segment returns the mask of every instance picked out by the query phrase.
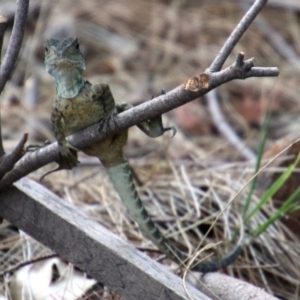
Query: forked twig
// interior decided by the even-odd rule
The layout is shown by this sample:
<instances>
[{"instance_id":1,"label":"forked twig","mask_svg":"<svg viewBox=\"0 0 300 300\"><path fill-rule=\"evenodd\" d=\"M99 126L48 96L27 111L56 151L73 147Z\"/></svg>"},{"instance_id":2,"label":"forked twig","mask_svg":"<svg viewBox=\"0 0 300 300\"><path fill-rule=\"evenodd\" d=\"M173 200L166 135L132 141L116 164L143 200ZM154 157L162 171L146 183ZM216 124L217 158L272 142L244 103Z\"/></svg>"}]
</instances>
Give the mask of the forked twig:
<instances>
[{"instance_id":1,"label":"forked twig","mask_svg":"<svg viewBox=\"0 0 300 300\"><path fill-rule=\"evenodd\" d=\"M257 16L263 7L264 7L268 0L256 0L254 3L246 13L242 19L238 24L225 43L221 49L217 56L212 63L209 68L210 71L213 72L219 71L237 43L248 28Z\"/></svg>"}]
</instances>

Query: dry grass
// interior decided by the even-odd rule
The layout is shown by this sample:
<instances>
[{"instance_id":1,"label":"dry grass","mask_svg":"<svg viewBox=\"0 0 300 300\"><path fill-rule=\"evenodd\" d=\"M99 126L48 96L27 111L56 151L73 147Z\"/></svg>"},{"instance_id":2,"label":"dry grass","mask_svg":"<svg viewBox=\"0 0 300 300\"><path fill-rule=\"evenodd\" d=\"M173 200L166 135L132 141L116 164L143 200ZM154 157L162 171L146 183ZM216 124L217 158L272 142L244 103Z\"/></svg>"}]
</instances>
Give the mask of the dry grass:
<instances>
[{"instance_id":1,"label":"dry grass","mask_svg":"<svg viewBox=\"0 0 300 300\"><path fill-rule=\"evenodd\" d=\"M242 15L237 1L133 1L128 0L106 1L77 1L43 1L42 14L37 23L31 21L24 44L24 50L11 84L3 96L2 117L6 151L10 149L25 130L30 132L31 141L53 140L49 124L49 117L54 91L52 80L44 71L42 40L47 36L65 31L67 35L78 35L87 63L86 77L92 82L103 81L109 83L117 101L126 101L136 104L160 93L161 88L168 90L184 82L187 78L203 71L210 63ZM176 124L180 132L172 139L167 134L162 138L151 140L135 129L131 130L126 152L140 185L138 189L142 199L153 218L166 235L192 256L201 241L201 246L224 240L228 247L218 246L217 254L227 253L234 245L229 243L239 225L241 212L248 188L238 194L253 171L253 166L243 161L234 148L218 135L208 116L205 98L193 103L200 111L193 126L188 130L189 116L184 109L168 113L165 117L166 124ZM297 129L297 121L300 108L298 79L299 69L280 56L256 26L252 25L231 56L242 50L246 53L246 57L255 56L257 66L280 66L281 74L278 79L250 79L243 83L231 83L222 87L223 108L230 123L244 138L253 149L257 149L259 119L244 119L246 97L260 103L262 112L272 102L271 110L275 113L271 123L269 145L287 133L294 133ZM233 266L226 269L228 273L264 288L274 295L286 299L299 299L300 256L299 237L295 235L283 224L278 222L257 239L249 239L243 254ZM141 235L138 227L131 219L96 160L80 156L81 164L76 170L48 176L45 183L49 188L78 207L112 231L136 246L145 249L152 249L154 245ZM299 18L296 12L269 7L262 14L279 34L297 51L299 43ZM22 238L2 224L0 234L4 232L0 244L2 253L0 271L23 259L22 248L26 247ZM255 216L247 229L247 233L268 218L275 209L271 202ZM33 256L48 253L46 249L31 241L30 248ZM233 198L231 205L223 212L207 237L202 240L212 222ZM37 180L45 172L45 168L29 176ZM170 262L163 261L175 272L177 266ZM258 201L259 190L252 200L252 206ZM156 259L162 259L158 255L148 252ZM38 80L38 91L30 81L34 83ZM251 126L252 120L256 126Z\"/></svg>"}]
</instances>

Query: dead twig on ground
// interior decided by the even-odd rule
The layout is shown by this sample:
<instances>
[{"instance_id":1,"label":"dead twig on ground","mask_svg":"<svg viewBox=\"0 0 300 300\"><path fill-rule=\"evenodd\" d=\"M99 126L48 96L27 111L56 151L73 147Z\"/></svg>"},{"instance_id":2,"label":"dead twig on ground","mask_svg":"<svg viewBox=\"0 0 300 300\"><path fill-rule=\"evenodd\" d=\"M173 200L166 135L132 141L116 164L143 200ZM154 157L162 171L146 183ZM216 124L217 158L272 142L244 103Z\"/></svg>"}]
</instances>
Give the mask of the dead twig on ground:
<instances>
[{"instance_id":1,"label":"dead twig on ground","mask_svg":"<svg viewBox=\"0 0 300 300\"><path fill-rule=\"evenodd\" d=\"M206 97L207 97L208 108L213 122L223 136L227 140L250 162L255 162L256 156L245 144L238 136L234 131L225 118L220 107L219 102L217 98L217 94L216 89L208 93Z\"/></svg>"}]
</instances>

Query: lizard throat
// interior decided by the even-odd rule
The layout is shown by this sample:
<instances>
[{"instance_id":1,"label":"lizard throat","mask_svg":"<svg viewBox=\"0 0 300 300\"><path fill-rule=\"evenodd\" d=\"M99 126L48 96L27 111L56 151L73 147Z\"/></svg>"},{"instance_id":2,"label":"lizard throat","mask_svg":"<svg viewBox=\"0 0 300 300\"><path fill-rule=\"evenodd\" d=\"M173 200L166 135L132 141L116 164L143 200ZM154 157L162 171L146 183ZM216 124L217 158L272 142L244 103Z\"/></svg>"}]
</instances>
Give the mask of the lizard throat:
<instances>
[{"instance_id":1,"label":"lizard throat","mask_svg":"<svg viewBox=\"0 0 300 300\"><path fill-rule=\"evenodd\" d=\"M74 72L67 74L69 76L60 76L54 77L57 93L60 97L65 98L72 98L76 97L79 93L85 82L85 81L82 76L78 72L74 71Z\"/></svg>"}]
</instances>

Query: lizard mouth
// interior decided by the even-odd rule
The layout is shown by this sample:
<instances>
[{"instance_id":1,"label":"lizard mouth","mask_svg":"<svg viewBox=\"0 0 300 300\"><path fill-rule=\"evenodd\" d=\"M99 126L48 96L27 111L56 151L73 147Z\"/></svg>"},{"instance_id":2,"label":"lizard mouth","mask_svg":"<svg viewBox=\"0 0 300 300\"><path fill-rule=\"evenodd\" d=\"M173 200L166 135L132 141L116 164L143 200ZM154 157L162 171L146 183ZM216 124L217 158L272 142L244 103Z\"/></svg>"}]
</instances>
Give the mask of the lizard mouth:
<instances>
[{"instance_id":1,"label":"lizard mouth","mask_svg":"<svg viewBox=\"0 0 300 300\"><path fill-rule=\"evenodd\" d=\"M46 66L47 71L51 74L50 70L59 69L60 71L67 70L69 71L73 69L74 70L83 70L85 69L85 65L81 62L67 59L58 59L50 63L49 61L48 64Z\"/></svg>"},{"instance_id":2,"label":"lizard mouth","mask_svg":"<svg viewBox=\"0 0 300 300\"><path fill-rule=\"evenodd\" d=\"M82 63L80 61L76 61L64 58L57 60L55 65L61 68L77 68L82 66Z\"/></svg>"}]
</instances>

